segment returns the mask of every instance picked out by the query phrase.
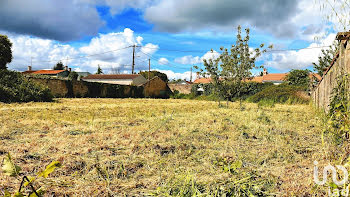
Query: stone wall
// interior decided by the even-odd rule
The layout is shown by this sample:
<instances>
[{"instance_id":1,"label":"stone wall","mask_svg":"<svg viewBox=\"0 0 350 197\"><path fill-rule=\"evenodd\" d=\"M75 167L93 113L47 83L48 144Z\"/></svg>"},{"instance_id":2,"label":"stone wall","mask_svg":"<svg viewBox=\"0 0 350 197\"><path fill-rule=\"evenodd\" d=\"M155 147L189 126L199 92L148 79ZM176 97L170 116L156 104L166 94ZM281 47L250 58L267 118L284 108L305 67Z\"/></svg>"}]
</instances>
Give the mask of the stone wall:
<instances>
[{"instance_id":1,"label":"stone wall","mask_svg":"<svg viewBox=\"0 0 350 197\"><path fill-rule=\"evenodd\" d=\"M311 94L314 103L318 108L322 108L326 111L328 111L331 98L331 94L333 89L337 83L337 78L343 73L350 73L350 45L349 41L350 31L345 33L338 33L337 37L336 39L340 41L339 46L339 52L333 60L332 64L324 74L322 79L319 83L313 90Z\"/></svg>"},{"instance_id":2,"label":"stone wall","mask_svg":"<svg viewBox=\"0 0 350 197\"><path fill-rule=\"evenodd\" d=\"M99 97L104 98L141 98L145 97L162 98L167 98L170 96L171 92L169 88L165 82L160 79L160 81L156 79L149 81L151 82L140 86L133 86L112 84L98 83L82 81L74 81L58 79L40 78L32 77L28 76L31 80L38 83L48 87L52 93L56 97L86 97L95 98ZM148 84L148 86L145 85Z\"/></svg>"}]
</instances>

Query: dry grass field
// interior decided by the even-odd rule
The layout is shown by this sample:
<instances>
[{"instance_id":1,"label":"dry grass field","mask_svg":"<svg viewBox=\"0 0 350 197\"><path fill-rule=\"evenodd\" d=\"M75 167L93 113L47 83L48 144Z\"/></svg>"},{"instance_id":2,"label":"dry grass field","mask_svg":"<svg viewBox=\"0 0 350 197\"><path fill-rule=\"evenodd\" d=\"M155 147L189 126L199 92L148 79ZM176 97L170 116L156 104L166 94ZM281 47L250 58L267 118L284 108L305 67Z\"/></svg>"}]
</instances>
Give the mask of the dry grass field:
<instances>
[{"instance_id":1,"label":"dry grass field","mask_svg":"<svg viewBox=\"0 0 350 197\"><path fill-rule=\"evenodd\" d=\"M208 101L139 99L59 99L52 103L0 104L0 160L10 151L15 163L22 167L22 175L34 175L41 170L52 161L59 160L64 165L46 179L39 180L35 186L41 186L47 191L46 195L93 196L141 196L156 195L161 196L174 195L182 196L201 195L221 196L225 193L235 195L268 195L283 196L316 194L320 190L314 188L313 177L313 160L323 160L323 155L321 139L322 122L310 105L276 105L271 107L248 103L244 103L244 110L240 108L238 103L231 103L228 108L218 107L217 103ZM9 177L0 172L0 194L6 189L10 191L18 190L20 183L19 178Z\"/></svg>"}]
</instances>

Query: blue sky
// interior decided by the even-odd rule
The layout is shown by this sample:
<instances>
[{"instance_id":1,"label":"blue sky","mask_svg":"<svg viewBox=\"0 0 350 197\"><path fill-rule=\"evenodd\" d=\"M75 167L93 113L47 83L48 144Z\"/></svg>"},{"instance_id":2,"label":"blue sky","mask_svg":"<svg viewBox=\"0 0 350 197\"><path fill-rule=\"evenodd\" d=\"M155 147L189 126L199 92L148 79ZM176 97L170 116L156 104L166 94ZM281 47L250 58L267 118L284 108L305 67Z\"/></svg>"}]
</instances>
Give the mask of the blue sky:
<instances>
[{"instance_id":1,"label":"blue sky","mask_svg":"<svg viewBox=\"0 0 350 197\"><path fill-rule=\"evenodd\" d=\"M8 35L13 43L14 59L8 68L16 70L25 70L31 63L34 69L47 69L52 67L57 61L61 60L77 71L85 71L94 72L99 64L106 73L118 72L131 73L132 49L127 47L137 43L136 54L136 71L149 68L147 58L151 59L152 69L156 69L167 73L170 78L189 78L191 65L201 65L202 59L217 56L217 53L207 53L212 49L218 53L221 46L228 48L235 42L236 28L239 23L244 28L250 28L250 47L255 48L262 43L274 45L274 49L261 57L257 63L265 66L270 73L287 72L291 69L312 69L312 62L316 62L322 46L329 46L335 38L335 32L332 23L321 20L326 13L320 13L318 5L307 0L292 0L284 2L276 0L267 1L259 0L235 1L223 0L219 1L201 0L165 0L161 1L151 0L133 0L126 2L104 0L100 1L88 0L69 1L65 0L53 3L42 0L30 0L28 4L16 2L21 0L5 0L0 3L0 33ZM253 70L254 75L260 70ZM310 48L303 50L297 49Z\"/></svg>"}]
</instances>

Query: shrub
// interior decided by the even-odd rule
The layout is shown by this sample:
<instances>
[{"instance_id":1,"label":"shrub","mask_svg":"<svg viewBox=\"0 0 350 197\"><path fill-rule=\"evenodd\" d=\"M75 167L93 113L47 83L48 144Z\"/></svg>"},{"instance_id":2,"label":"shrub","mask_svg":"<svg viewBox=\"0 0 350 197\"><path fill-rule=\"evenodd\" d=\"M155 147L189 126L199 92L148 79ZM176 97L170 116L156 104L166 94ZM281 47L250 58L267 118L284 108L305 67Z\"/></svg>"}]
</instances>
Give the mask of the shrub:
<instances>
[{"instance_id":1,"label":"shrub","mask_svg":"<svg viewBox=\"0 0 350 197\"><path fill-rule=\"evenodd\" d=\"M77 72L73 71L69 73L68 78L70 80L77 80L79 76Z\"/></svg>"},{"instance_id":2,"label":"shrub","mask_svg":"<svg viewBox=\"0 0 350 197\"><path fill-rule=\"evenodd\" d=\"M333 136L334 142L338 145L343 144L344 142L349 140L350 121L349 116L350 118L350 101L349 103L350 97L349 86L350 76L346 74L343 74L337 78L337 84L332 91L332 95L331 102L329 106L328 118L327 127L328 125L327 131Z\"/></svg>"},{"instance_id":3,"label":"shrub","mask_svg":"<svg viewBox=\"0 0 350 197\"><path fill-rule=\"evenodd\" d=\"M20 73L12 71L4 70L0 70L0 102L8 103L15 102L27 102L34 101L39 102L52 101L53 96L48 88L36 83L31 81Z\"/></svg>"},{"instance_id":4,"label":"shrub","mask_svg":"<svg viewBox=\"0 0 350 197\"><path fill-rule=\"evenodd\" d=\"M243 86L241 90L241 98L245 99L250 96L254 95L266 88L273 85L273 83L267 83L251 82L247 82L242 84ZM234 98L239 98L238 95L234 95L233 99Z\"/></svg>"},{"instance_id":5,"label":"shrub","mask_svg":"<svg viewBox=\"0 0 350 197\"><path fill-rule=\"evenodd\" d=\"M297 86L303 87L306 91L309 86L310 82L310 78L309 75L310 71L306 69L304 70L296 70L294 69L289 72L290 73L286 76L286 80L285 78L287 84Z\"/></svg>"},{"instance_id":6,"label":"shrub","mask_svg":"<svg viewBox=\"0 0 350 197\"><path fill-rule=\"evenodd\" d=\"M271 102L278 103L286 103L293 104L298 103L302 104L307 103L309 102L309 98L304 95L303 94L304 87L297 86L293 86L284 84L285 85L271 86L270 86L264 89L260 92L252 96L247 99L248 101L257 103L263 100L271 100Z\"/></svg>"},{"instance_id":7,"label":"shrub","mask_svg":"<svg viewBox=\"0 0 350 197\"><path fill-rule=\"evenodd\" d=\"M246 83L242 83L242 86L240 95L239 96L237 91L232 93L230 98L227 98L232 101L233 100L241 98L244 99L261 91L267 87L268 87L274 84L272 83L267 83L249 82L244 82ZM197 97L199 94L197 90L199 89L197 88L203 88L204 92L203 91L203 95L213 97L214 91L213 93L214 88L212 84L208 83L209 84L195 84L192 86L191 93L196 95ZM231 92L234 88L233 85L227 84L226 84L224 88L226 90L230 90Z\"/></svg>"}]
</instances>

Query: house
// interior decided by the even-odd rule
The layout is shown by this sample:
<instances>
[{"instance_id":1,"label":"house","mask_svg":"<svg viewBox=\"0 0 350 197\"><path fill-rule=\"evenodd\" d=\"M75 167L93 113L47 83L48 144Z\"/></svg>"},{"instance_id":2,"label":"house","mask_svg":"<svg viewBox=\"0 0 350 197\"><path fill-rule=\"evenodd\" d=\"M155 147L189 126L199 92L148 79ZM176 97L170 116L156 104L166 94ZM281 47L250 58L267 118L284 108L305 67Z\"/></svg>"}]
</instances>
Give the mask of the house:
<instances>
[{"instance_id":1,"label":"house","mask_svg":"<svg viewBox=\"0 0 350 197\"><path fill-rule=\"evenodd\" d=\"M268 83L266 82L273 83L274 85L278 85L284 82L288 73L273 73L269 74L265 68L263 71L263 75L261 76L257 76L250 79L248 80L250 81L264 83ZM311 81L318 80L318 82L321 78L321 76L315 73L310 73L309 76L311 80Z\"/></svg>"},{"instance_id":2,"label":"house","mask_svg":"<svg viewBox=\"0 0 350 197\"><path fill-rule=\"evenodd\" d=\"M211 78L198 78L192 83L197 84L203 84L210 83L211 82Z\"/></svg>"},{"instance_id":3,"label":"house","mask_svg":"<svg viewBox=\"0 0 350 197\"><path fill-rule=\"evenodd\" d=\"M185 80L181 80L177 82L174 84L181 85L189 85L193 83Z\"/></svg>"},{"instance_id":4,"label":"house","mask_svg":"<svg viewBox=\"0 0 350 197\"><path fill-rule=\"evenodd\" d=\"M76 72L78 75L79 76L82 78L87 76L92 74L89 72Z\"/></svg>"},{"instance_id":5,"label":"house","mask_svg":"<svg viewBox=\"0 0 350 197\"><path fill-rule=\"evenodd\" d=\"M175 93L176 92L180 93L187 94L191 93L192 86L192 82L190 82L185 80L181 80L175 83L172 83L168 84L168 85L171 90L171 91Z\"/></svg>"},{"instance_id":6,"label":"house","mask_svg":"<svg viewBox=\"0 0 350 197\"><path fill-rule=\"evenodd\" d=\"M68 76L70 72L67 70L40 70L36 71L30 74L44 75L54 77L68 77Z\"/></svg>"},{"instance_id":7,"label":"house","mask_svg":"<svg viewBox=\"0 0 350 197\"><path fill-rule=\"evenodd\" d=\"M69 73L70 73L71 69L66 66L64 70L32 70L32 67L30 66L28 66L28 70L21 73L24 74L29 74L40 75L44 75L54 77L68 77Z\"/></svg>"},{"instance_id":8,"label":"house","mask_svg":"<svg viewBox=\"0 0 350 197\"><path fill-rule=\"evenodd\" d=\"M170 94L172 94L172 92L167 83L163 81L160 77L156 76L155 77L145 83L140 86L143 86L144 88L144 95L145 97L158 98L169 98Z\"/></svg>"},{"instance_id":9,"label":"house","mask_svg":"<svg viewBox=\"0 0 350 197\"><path fill-rule=\"evenodd\" d=\"M142 76L143 75L135 74L92 74L94 75L89 75L81 79L84 81L91 82L107 83L110 84L129 85L141 85L147 82L147 79Z\"/></svg>"},{"instance_id":10,"label":"house","mask_svg":"<svg viewBox=\"0 0 350 197\"><path fill-rule=\"evenodd\" d=\"M79 75L78 76L77 80L79 81L83 78L89 76L87 75L91 75L91 73L89 72L75 72Z\"/></svg>"},{"instance_id":11,"label":"house","mask_svg":"<svg viewBox=\"0 0 350 197\"><path fill-rule=\"evenodd\" d=\"M246 80L248 81L262 83L273 83L274 85L278 85L284 82L286 77L289 74L287 73L268 73L266 69L264 69L262 75L263 76L258 76L252 77ZM210 83L212 79L208 78L198 78L193 82L196 84L203 84ZM317 80L319 81L322 77L319 75L315 73L310 73L310 75L309 76L312 81Z\"/></svg>"}]
</instances>

